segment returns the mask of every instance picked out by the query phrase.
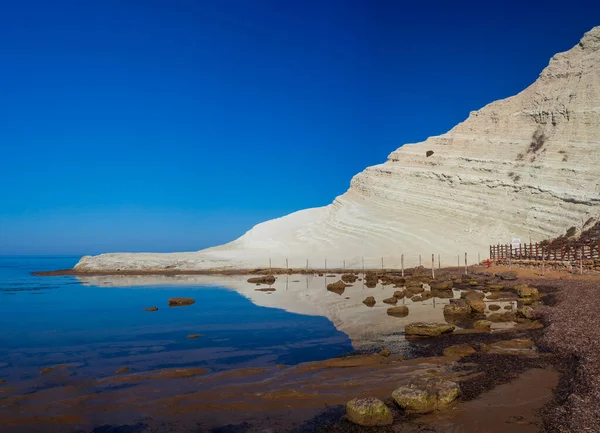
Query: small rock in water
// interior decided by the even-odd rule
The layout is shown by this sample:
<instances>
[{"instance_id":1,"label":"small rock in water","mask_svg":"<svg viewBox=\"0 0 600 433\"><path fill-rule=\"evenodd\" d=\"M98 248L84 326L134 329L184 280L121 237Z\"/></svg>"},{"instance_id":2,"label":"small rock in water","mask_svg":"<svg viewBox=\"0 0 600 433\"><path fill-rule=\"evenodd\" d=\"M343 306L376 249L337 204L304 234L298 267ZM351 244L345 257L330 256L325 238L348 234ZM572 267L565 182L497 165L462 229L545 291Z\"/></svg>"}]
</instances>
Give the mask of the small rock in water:
<instances>
[{"instance_id":1,"label":"small rock in water","mask_svg":"<svg viewBox=\"0 0 600 433\"><path fill-rule=\"evenodd\" d=\"M341 280L336 281L338 282L328 284L327 286L327 290L337 294L340 295L344 293L345 289L348 286Z\"/></svg>"},{"instance_id":2,"label":"small rock in water","mask_svg":"<svg viewBox=\"0 0 600 433\"><path fill-rule=\"evenodd\" d=\"M406 325L405 330L406 336L411 336L436 337L446 333L450 333L454 331L455 326L444 323L434 323L420 322L417 322Z\"/></svg>"},{"instance_id":3,"label":"small rock in water","mask_svg":"<svg viewBox=\"0 0 600 433\"><path fill-rule=\"evenodd\" d=\"M496 311L501 309L501 307L499 305L495 304L490 304L492 305L488 305L490 306L488 307L490 311Z\"/></svg>"},{"instance_id":4,"label":"small rock in water","mask_svg":"<svg viewBox=\"0 0 600 433\"><path fill-rule=\"evenodd\" d=\"M471 313L471 308L465 299L450 299L450 303L444 306L444 315L452 315L450 316L459 315L467 315Z\"/></svg>"},{"instance_id":5,"label":"small rock in water","mask_svg":"<svg viewBox=\"0 0 600 433\"><path fill-rule=\"evenodd\" d=\"M423 297L419 295L416 295L410 298L412 302L419 302L423 300Z\"/></svg>"},{"instance_id":6,"label":"small rock in water","mask_svg":"<svg viewBox=\"0 0 600 433\"><path fill-rule=\"evenodd\" d=\"M348 402L346 405L348 420L355 424L366 427L381 426L391 425L393 422L393 415L387 406L380 400L374 397L368 397L364 398L356 398Z\"/></svg>"},{"instance_id":7,"label":"small rock in water","mask_svg":"<svg viewBox=\"0 0 600 433\"><path fill-rule=\"evenodd\" d=\"M403 290L399 290L394 292L393 297L398 298L396 299L401 299L405 297L405 294Z\"/></svg>"},{"instance_id":8,"label":"small rock in water","mask_svg":"<svg viewBox=\"0 0 600 433\"><path fill-rule=\"evenodd\" d=\"M201 335L203 334L190 334L186 337L189 339L195 339L203 336Z\"/></svg>"},{"instance_id":9,"label":"small rock in water","mask_svg":"<svg viewBox=\"0 0 600 433\"><path fill-rule=\"evenodd\" d=\"M341 278L342 280L343 281L347 283L354 283L358 278L356 275L352 274L343 274Z\"/></svg>"},{"instance_id":10,"label":"small rock in water","mask_svg":"<svg viewBox=\"0 0 600 433\"><path fill-rule=\"evenodd\" d=\"M146 308L144 308L144 311L150 311L148 312L158 311L158 307L154 306Z\"/></svg>"},{"instance_id":11,"label":"small rock in water","mask_svg":"<svg viewBox=\"0 0 600 433\"><path fill-rule=\"evenodd\" d=\"M443 409L452 403L460 394L460 387L454 382L436 378L417 379L406 386L403 386L393 391L392 397L397 404L408 413L426 413Z\"/></svg>"},{"instance_id":12,"label":"small rock in water","mask_svg":"<svg viewBox=\"0 0 600 433\"><path fill-rule=\"evenodd\" d=\"M409 310L407 306L395 306L397 307L392 307L387 309L387 314L391 316L398 317L405 317L409 314Z\"/></svg>"},{"instance_id":13,"label":"small rock in water","mask_svg":"<svg viewBox=\"0 0 600 433\"><path fill-rule=\"evenodd\" d=\"M383 300L384 303L389 304L395 305L398 301L398 299L394 297L390 297Z\"/></svg>"},{"instance_id":14,"label":"small rock in water","mask_svg":"<svg viewBox=\"0 0 600 433\"><path fill-rule=\"evenodd\" d=\"M192 298L170 298L168 301L169 306L172 307L183 306L187 306L191 305L195 303L195 300Z\"/></svg>"},{"instance_id":15,"label":"small rock in water","mask_svg":"<svg viewBox=\"0 0 600 433\"><path fill-rule=\"evenodd\" d=\"M256 289L255 290L255 291L266 292L273 292L277 290L274 288L258 288Z\"/></svg>"},{"instance_id":16,"label":"small rock in water","mask_svg":"<svg viewBox=\"0 0 600 433\"><path fill-rule=\"evenodd\" d=\"M376 303L376 301L374 297L373 296L369 296L363 300L363 304L370 307L374 306Z\"/></svg>"},{"instance_id":17,"label":"small rock in water","mask_svg":"<svg viewBox=\"0 0 600 433\"><path fill-rule=\"evenodd\" d=\"M269 284L269 285L274 283L276 279L273 275L266 275L268 276L257 277L253 277L248 279L247 282L257 284Z\"/></svg>"},{"instance_id":18,"label":"small rock in water","mask_svg":"<svg viewBox=\"0 0 600 433\"><path fill-rule=\"evenodd\" d=\"M129 371L131 369L128 367L123 367L116 370L115 374L117 374L117 375L125 373Z\"/></svg>"}]
</instances>

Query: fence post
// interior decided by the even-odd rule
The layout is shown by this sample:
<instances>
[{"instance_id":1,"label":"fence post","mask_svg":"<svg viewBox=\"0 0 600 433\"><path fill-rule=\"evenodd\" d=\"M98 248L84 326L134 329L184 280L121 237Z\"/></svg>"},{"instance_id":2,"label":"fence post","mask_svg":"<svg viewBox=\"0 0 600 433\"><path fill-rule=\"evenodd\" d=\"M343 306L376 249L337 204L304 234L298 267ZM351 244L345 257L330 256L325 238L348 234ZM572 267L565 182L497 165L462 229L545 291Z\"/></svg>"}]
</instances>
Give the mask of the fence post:
<instances>
[{"instance_id":1,"label":"fence post","mask_svg":"<svg viewBox=\"0 0 600 433\"><path fill-rule=\"evenodd\" d=\"M402 254L401 257L401 267L402 277L404 277L404 254Z\"/></svg>"},{"instance_id":2,"label":"fence post","mask_svg":"<svg viewBox=\"0 0 600 433\"><path fill-rule=\"evenodd\" d=\"M286 258L286 269L289 269L288 262L288 258Z\"/></svg>"},{"instance_id":3,"label":"fence post","mask_svg":"<svg viewBox=\"0 0 600 433\"><path fill-rule=\"evenodd\" d=\"M543 245L541 249L542 251L542 276L544 275L545 271L545 248Z\"/></svg>"},{"instance_id":4,"label":"fence post","mask_svg":"<svg viewBox=\"0 0 600 433\"><path fill-rule=\"evenodd\" d=\"M465 251L465 275L468 275L468 269L467 258L467 254Z\"/></svg>"},{"instance_id":5,"label":"fence post","mask_svg":"<svg viewBox=\"0 0 600 433\"><path fill-rule=\"evenodd\" d=\"M580 266L580 274L583 275L583 262L584 248L584 244L582 240L581 245L581 249Z\"/></svg>"},{"instance_id":6,"label":"fence post","mask_svg":"<svg viewBox=\"0 0 600 433\"><path fill-rule=\"evenodd\" d=\"M327 271L327 260L325 257L325 274Z\"/></svg>"},{"instance_id":7,"label":"fence post","mask_svg":"<svg viewBox=\"0 0 600 433\"><path fill-rule=\"evenodd\" d=\"M438 269L441 269L441 267L440 254L438 254Z\"/></svg>"},{"instance_id":8,"label":"fence post","mask_svg":"<svg viewBox=\"0 0 600 433\"><path fill-rule=\"evenodd\" d=\"M480 254L478 251L478 265L481 263Z\"/></svg>"},{"instance_id":9,"label":"fence post","mask_svg":"<svg viewBox=\"0 0 600 433\"><path fill-rule=\"evenodd\" d=\"M309 260L307 257L306 264L306 270L308 273L309 265Z\"/></svg>"},{"instance_id":10,"label":"fence post","mask_svg":"<svg viewBox=\"0 0 600 433\"><path fill-rule=\"evenodd\" d=\"M384 266L384 261L382 256L381 259L381 268L383 272Z\"/></svg>"},{"instance_id":11,"label":"fence post","mask_svg":"<svg viewBox=\"0 0 600 433\"><path fill-rule=\"evenodd\" d=\"M343 270L345 270L346 269L345 264L345 258L343 261Z\"/></svg>"},{"instance_id":12,"label":"fence post","mask_svg":"<svg viewBox=\"0 0 600 433\"><path fill-rule=\"evenodd\" d=\"M436 255L432 254L432 278L435 279L435 256Z\"/></svg>"},{"instance_id":13,"label":"fence post","mask_svg":"<svg viewBox=\"0 0 600 433\"><path fill-rule=\"evenodd\" d=\"M271 258L269 258L269 267L270 273L272 273Z\"/></svg>"},{"instance_id":14,"label":"fence post","mask_svg":"<svg viewBox=\"0 0 600 433\"><path fill-rule=\"evenodd\" d=\"M362 267L363 275L365 271L364 258L364 257L362 257Z\"/></svg>"},{"instance_id":15,"label":"fence post","mask_svg":"<svg viewBox=\"0 0 600 433\"><path fill-rule=\"evenodd\" d=\"M421 254L419 254L419 267L422 266L422 261Z\"/></svg>"}]
</instances>

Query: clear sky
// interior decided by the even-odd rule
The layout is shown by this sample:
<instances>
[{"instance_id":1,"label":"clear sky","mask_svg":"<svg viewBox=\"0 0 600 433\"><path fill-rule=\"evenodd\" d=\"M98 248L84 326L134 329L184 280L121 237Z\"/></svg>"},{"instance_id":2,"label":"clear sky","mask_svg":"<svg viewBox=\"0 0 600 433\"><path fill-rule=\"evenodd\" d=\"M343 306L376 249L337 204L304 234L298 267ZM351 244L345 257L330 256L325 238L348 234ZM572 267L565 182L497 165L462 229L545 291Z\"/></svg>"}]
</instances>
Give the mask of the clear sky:
<instances>
[{"instance_id":1,"label":"clear sky","mask_svg":"<svg viewBox=\"0 0 600 433\"><path fill-rule=\"evenodd\" d=\"M304 208L326 205L348 188L351 177L369 165L381 163L396 147L442 133L490 101L515 94L533 82L554 53L570 49L593 25L600 25L600 1L488 1L264 0L74 0L0 1L0 254L85 254L113 251L174 251L195 250L232 240L258 222Z\"/></svg>"}]
</instances>

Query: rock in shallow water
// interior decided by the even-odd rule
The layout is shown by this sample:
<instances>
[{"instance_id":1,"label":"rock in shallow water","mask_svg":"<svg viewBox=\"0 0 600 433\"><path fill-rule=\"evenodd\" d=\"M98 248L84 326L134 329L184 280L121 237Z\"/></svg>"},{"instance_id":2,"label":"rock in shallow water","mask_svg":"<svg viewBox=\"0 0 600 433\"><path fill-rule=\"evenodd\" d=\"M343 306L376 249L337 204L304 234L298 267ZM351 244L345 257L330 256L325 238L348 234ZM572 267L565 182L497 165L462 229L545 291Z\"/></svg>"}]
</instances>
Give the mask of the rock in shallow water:
<instances>
[{"instance_id":1,"label":"rock in shallow water","mask_svg":"<svg viewBox=\"0 0 600 433\"><path fill-rule=\"evenodd\" d=\"M460 395L460 387L454 382L449 381L437 378L424 378L413 381L409 385L401 387L392 392L392 396L395 402L408 413L426 413L445 408Z\"/></svg>"},{"instance_id":2,"label":"rock in shallow water","mask_svg":"<svg viewBox=\"0 0 600 433\"><path fill-rule=\"evenodd\" d=\"M356 398L350 401L346 405L346 407L348 418L352 423L367 427L392 425L393 421L393 415L387 406L380 400L374 397L368 397L364 398Z\"/></svg>"},{"instance_id":3,"label":"rock in shallow water","mask_svg":"<svg viewBox=\"0 0 600 433\"><path fill-rule=\"evenodd\" d=\"M405 317L409 314L409 310L407 306L396 306L398 307L394 307L388 308L387 313L388 315L396 317Z\"/></svg>"},{"instance_id":4,"label":"rock in shallow water","mask_svg":"<svg viewBox=\"0 0 600 433\"><path fill-rule=\"evenodd\" d=\"M195 303L195 300L192 298L170 298L168 301L169 306L172 307L183 306L187 306L191 305Z\"/></svg>"},{"instance_id":5,"label":"rock in shallow water","mask_svg":"<svg viewBox=\"0 0 600 433\"><path fill-rule=\"evenodd\" d=\"M274 283L276 279L273 275L268 275L266 276L249 278L247 281L250 283L259 284L269 284L269 285Z\"/></svg>"},{"instance_id":6,"label":"rock in shallow water","mask_svg":"<svg viewBox=\"0 0 600 433\"><path fill-rule=\"evenodd\" d=\"M444 323L437 323L417 322L406 325L405 330L406 335L409 336L437 337L443 334L453 332L455 328L455 326Z\"/></svg>"},{"instance_id":7,"label":"rock in shallow water","mask_svg":"<svg viewBox=\"0 0 600 433\"><path fill-rule=\"evenodd\" d=\"M376 303L376 301L374 297L373 296L369 296L363 300L363 304L364 304L369 307L373 307Z\"/></svg>"}]
</instances>

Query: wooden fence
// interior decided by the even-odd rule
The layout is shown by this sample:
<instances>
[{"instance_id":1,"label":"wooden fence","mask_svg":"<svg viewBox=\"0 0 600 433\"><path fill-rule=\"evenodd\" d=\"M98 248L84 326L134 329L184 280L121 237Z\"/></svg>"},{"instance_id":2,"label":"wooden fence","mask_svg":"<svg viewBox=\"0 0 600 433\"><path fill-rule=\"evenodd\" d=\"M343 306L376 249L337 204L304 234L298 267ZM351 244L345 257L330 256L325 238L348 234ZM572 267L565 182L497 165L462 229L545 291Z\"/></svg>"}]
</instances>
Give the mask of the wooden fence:
<instances>
[{"instance_id":1,"label":"wooden fence","mask_svg":"<svg viewBox=\"0 0 600 433\"><path fill-rule=\"evenodd\" d=\"M524 260L568 261L591 260L600 260L600 239L596 240L578 241L556 241L550 244L534 243L526 244L522 244L518 247L514 247L510 244L503 245L499 244L490 246L490 259L498 261Z\"/></svg>"}]
</instances>

